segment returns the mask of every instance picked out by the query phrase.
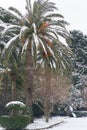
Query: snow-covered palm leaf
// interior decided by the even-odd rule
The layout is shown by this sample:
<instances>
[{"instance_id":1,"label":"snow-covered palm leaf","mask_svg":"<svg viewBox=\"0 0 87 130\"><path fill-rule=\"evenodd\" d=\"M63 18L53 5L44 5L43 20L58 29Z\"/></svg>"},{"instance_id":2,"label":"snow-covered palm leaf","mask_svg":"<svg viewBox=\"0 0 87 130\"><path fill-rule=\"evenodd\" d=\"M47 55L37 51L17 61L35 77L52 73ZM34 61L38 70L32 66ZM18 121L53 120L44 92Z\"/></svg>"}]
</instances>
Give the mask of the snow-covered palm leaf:
<instances>
[{"instance_id":1,"label":"snow-covered palm leaf","mask_svg":"<svg viewBox=\"0 0 87 130\"><path fill-rule=\"evenodd\" d=\"M36 50L38 51L39 44L39 40L38 36L34 33L33 34L33 40Z\"/></svg>"},{"instance_id":2,"label":"snow-covered palm leaf","mask_svg":"<svg viewBox=\"0 0 87 130\"><path fill-rule=\"evenodd\" d=\"M28 41L29 43L28 38L22 48L22 53L23 55L24 51L26 51L28 47Z\"/></svg>"},{"instance_id":3,"label":"snow-covered palm leaf","mask_svg":"<svg viewBox=\"0 0 87 130\"><path fill-rule=\"evenodd\" d=\"M32 9L31 0L26 0L26 8L28 12L28 16L32 19Z\"/></svg>"},{"instance_id":4,"label":"snow-covered palm leaf","mask_svg":"<svg viewBox=\"0 0 87 130\"><path fill-rule=\"evenodd\" d=\"M42 11L43 15L48 12L56 10L58 10L58 9L55 5L55 3L47 1L45 1L42 5L43 9L42 7Z\"/></svg>"},{"instance_id":5,"label":"snow-covered palm leaf","mask_svg":"<svg viewBox=\"0 0 87 130\"><path fill-rule=\"evenodd\" d=\"M54 30L49 28L45 30L48 32L46 33L50 34L52 39L58 39L56 40L60 39L57 37L59 37L57 31L56 33L56 29Z\"/></svg>"},{"instance_id":6,"label":"snow-covered palm leaf","mask_svg":"<svg viewBox=\"0 0 87 130\"><path fill-rule=\"evenodd\" d=\"M9 33L7 32L12 32L10 33L15 32L21 31L20 30L20 26L16 25L8 25L10 26L5 26L4 30L2 31L2 35L5 35Z\"/></svg>"},{"instance_id":7,"label":"snow-covered palm leaf","mask_svg":"<svg viewBox=\"0 0 87 130\"><path fill-rule=\"evenodd\" d=\"M41 69L39 68L43 68L47 67L56 72L57 68L56 64L57 64L56 60L54 60L56 59L51 56L47 58L49 59L43 57L41 54L41 52L39 52L37 58L38 63L36 67L36 70L40 69L39 70Z\"/></svg>"},{"instance_id":8,"label":"snow-covered palm leaf","mask_svg":"<svg viewBox=\"0 0 87 130\"><path fill-rule=\"evenodd\" d=\"M40 49L42 49L40 50L42 52L45 53L46 57L49 58L49 55L51 55L54 58L56 59L55 55L54 55L53 44L51 39L53 37L49 38L49 36L47 34L46 37L40 37L40 38L43 43ZM44 44L44 47L43 47ZM49 38L49 39L48 39ZM50 39L50 40L49 40Z\"/></svg>"},{"instance_id":9,"label":"snow-covered palm leaf","mask_svg":"<svg viewBox=\"0 0 87 130\"><path fill-rule=\"evenodd\" d=\"M51 18L58 18L56 17L60 18L64 18L61 14L55 13L53 14L44 15L46 16L44 17Z\"/></svg>"},{"instance_id":10,"label":"snow-covered palm leaf","mask_svg":"<svg viewBox=\"0 0 87 130\"><path fill-rule=\"evenodd\" d=\"M0 8L0 20L1 20L5 23L17 24L18 25L19 18L15 15L11 13L12 12L5 10L7 9L3 9L1 6Z\"/></svg>"},{"instance_id":11,"label":"snow-covered palm leaf","mask_svg":"<svg viewBox=\"0 0 87 130\"><path fill-rule=\"evenodd\" d=\"M51 32L53 33L50 32L50 34L48 30L48 33L46 30L45 36L51 41L57 41L58 43L59 39L56 33L54 32L55 33Z\"/></svg>"},{"instance_id":12,"label":"snow-covered palm leaf","mask_svg":"<svg viewBox=\"0 0 87 130\"><path fill-rule=\"evenodd\" d=\"M0 25L0 34L8 25L9 24L2 23Z\"/></svg>"},{"instance_id":13,"label":"snow-covered palm leaf","mask_svg":"<svg viewBox=\"0 0 87 130\"><path fill-rule=\"evenodd\" d=\"M33 17L34 19L32 20L36 21L38 20L39 23L39 19L40 21L43 17L46 18L44 17L49 18L51 14L49 14L49 17L45 16L47 12L52 11L53 11L55 7L54 4L50 4L50 2L45 1L43 4L41 3L37 0L38 1L35 1L33 5L34 5L33 8ZM62 15L58 15L61 17L62 17ZM58 16L57 13L56 16ZM54 15L55 15L55 14L54 13ZM51 17L52 19L52 16ZM35 19L36 19L37 20L35 20Z\"/></svg>"},{"instance_id":14,"label":"snow-covered palm leaf","mask_svg":"<svg viewBox=\"0 0 87 130\"><path fill-rule=\"evenodd\" d=\"M70 48L65 47L67 46L61 47L63 46L58 46L58 42L57 44L53 46L52 51L55 53L52 55L48 56L48 60L49 59L48 61L45 56L44 58L41 54L41 52L38 53L38 60L41 65L42 63L42 67L43 66L47 65L45 66L49 65L47 66L51 68L49 69L53 69L53 71L57 72L61 72L62 74L68 71L69 74L71 71L70 60L69 56L72 54L69 49ZM37 67L38 69L38 64ZM67 51L67 55L66 53Z\"/></svg>"},{"instance_id":15,"label":"snow-covered palm leaf","mask_svg":"<svg viewBox=\"0 0 87 130\"><path fill-rule=\"evenodd\" d=\"M47 51L46 46L42 40L43 39L39 39L39 43L41 44L41 47L44 53L47 55Z\"/></svg>"},{"instance_id":16,"label":"snow-covered palm leaf","mask_svg":"<svg viewBox=\"0 0 87 130\"><path fill-rule=\"evenodd\" d=\"M19 37L22 43L22 39L25 38L25 40L28 36L29 28L25 26L23 26L20 30L20 36Z\"/></svg>"},{"instance_id":17,"label":"snow-covered palm leaf","mask_svg":"<svg viewBox=\"0 0 87 130\"><path fill-rule=\"evenodd\" d=\"M16 36L11 39L11 40L6 43L1 57L3 62L6 61L7 62L14 49L17 47L19 38L19 35Z\"/></svg>"},{"instance_id":18,"label":"snow-covered palm leaf","mask_svg":"<svg viewBox=\"0 0 87 130\"><path fill-rule=\"evenodd\" d=\"M67 39L67 38L69 35L68 31L66 34L65 31L66 30L61 29L63 30L59 30L58 29L57 34L63 38Z\"/></svg>"},{"instance_id":19,"label":"snow-covered palm leaf","mask_svg":"<svg viewBox=\"0 0 87 130\"><path fill-rule=\"evenodd\" d=\"M23 17L22 13L20 13L17 9L13 7L9 7L8 9L14 12L16 13L14 14L16 14L22 18Z\"/></svg>"},{"instance_id":20,"label":"snow-covered palm leaf","mask_svg":"<svg viewBox=\"0 0 87 130\"><path fill-rule=\"evenodd\" d=\"M72 54L72 53L69 47L64 45L61 43L61 46L60 44L55 46L55 54L57 58L58 62L57 67L60 72L61 70L63 74L64 70L65 72L70 73L71 73L72 69L72 66L70 58L71 58ZM57 53L56 54L56 52L57 52ZM69 71L68 72L68 70L69 70Z\"/></svg>"},{"instance_id":21,"label":"snow-covered palm leaf","mask_svg":"<svg viewBox=\"0 0 87 130\"><path fill-rule=\"evenodd\" d=\"M42 6L41 5L39 2L35 1L33 5L33 17L37 18L35 17L41 17L41 11L40 11Z\"/></svg>"},{"instance_id":22,"label":"snow-covered palm leaf","mask_svg":"<svg viewBox=\"0 0 87 130\"><path fill-rule=\"evenodd\" d=\"M6 43L5 48L6 49L12 48L11 47L11 46L15 45L13 46L17 45L19 37L19 35L17 35L14 37Z\"/></svg>"},{"instance_id":23,"label":"snow-covered palm leaf","mask_svg":"<svg viewBox=\"0 0 87 130\"><path fill-rule=\"evenodd\" d=\"M63 23L59 20L51 20L49 24L50 27L52 27L56 26L58 28L59 27L60 28L64 28L65 30L65 26L69 23L64 23L66 24Z\"/></svg>"}]
</instances>

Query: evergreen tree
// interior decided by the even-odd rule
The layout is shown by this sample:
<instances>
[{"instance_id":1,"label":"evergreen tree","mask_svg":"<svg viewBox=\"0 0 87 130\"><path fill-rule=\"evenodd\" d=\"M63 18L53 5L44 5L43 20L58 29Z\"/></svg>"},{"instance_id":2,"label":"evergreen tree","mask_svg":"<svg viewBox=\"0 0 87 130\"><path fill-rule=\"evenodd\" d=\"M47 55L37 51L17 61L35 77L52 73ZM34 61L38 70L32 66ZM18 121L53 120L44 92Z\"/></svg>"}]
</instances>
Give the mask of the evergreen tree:
<instances>
[{"instance_id":1,"label":"evergreen tree","mask_svg":"<svg viewBox=\"0 0 87 130\"><path fill-rule=\"evenodd\" d=\"M73 97L76 102L76 104L80 105L81 106L82 104L86 104L83 102L86 102L86 97L84 97L86 93L87 81L87 36L82 33L82 32L78 30L74 30L70 32L71 39L72 43L71 46L72 50L75 55L74 60L73 58L74 69L75 67L75 72L73 76L73 84L75 92L72 94L74 94Z\"/></svg>"}]
</instances>

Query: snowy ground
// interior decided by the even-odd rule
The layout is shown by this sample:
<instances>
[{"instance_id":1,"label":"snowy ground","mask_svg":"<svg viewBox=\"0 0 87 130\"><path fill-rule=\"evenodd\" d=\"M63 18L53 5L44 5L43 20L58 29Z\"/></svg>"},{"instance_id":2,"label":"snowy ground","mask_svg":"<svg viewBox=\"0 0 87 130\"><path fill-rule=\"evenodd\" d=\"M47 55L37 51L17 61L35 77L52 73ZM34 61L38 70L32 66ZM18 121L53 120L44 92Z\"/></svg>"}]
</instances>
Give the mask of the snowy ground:
<instances>
[{"instance_id":1,"label":"snowy ground","mask_svg":"<svg viewBox=\"0 0 87 130\"><path fill-rule=\"evenodd\" d=\"M44 119L39 119L37 121L36 119L34 123L29 125L28 127L27 125L27 129L31 130L33 129L37 129L41 130L38 128L44 128L49 126L53 124L55 124L62 121L63 122L55 126L52 126L54 127L47 129L43 129L46 130L87 130L87 117L80 118L66 117L61 117L63 118L59 117L52 117L54 118L50 119L49 123L46 123Z\"/></svg>"},{"instance_id":2,"label":"snowy ground","mask_svg":"<svg viewBox=\"0 0 87 130\"><path fill-rule=\"evenodd\" d=\"M40 119L35 119L34 123L27 126L26 129L29 130L41 130L41 127L43 129L44 127L44 130L87 130L87 117L78 118L68 117L52 117L52 119L50 119L49 123L46 123L44 118ZM46 128L53 125L56 124L56 125L51 128ZM0 130L4 130L6 129L0 128ZM56 123L61 122L63 123L58 124Z\"/></svg>"}]
</instances>

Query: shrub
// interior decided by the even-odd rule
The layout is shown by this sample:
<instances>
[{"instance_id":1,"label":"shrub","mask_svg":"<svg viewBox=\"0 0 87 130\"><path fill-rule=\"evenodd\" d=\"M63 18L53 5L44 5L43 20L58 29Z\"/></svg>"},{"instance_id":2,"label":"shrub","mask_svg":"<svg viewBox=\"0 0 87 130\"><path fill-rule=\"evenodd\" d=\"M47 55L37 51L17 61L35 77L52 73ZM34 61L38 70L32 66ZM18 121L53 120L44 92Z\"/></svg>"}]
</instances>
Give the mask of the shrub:
<instances>
[{"instance_id":1,"label":"shrub","mask_svg":"<svg viewBox=\"0 0 87 130\"><path fill-rule=\"evenodd\" d=\"M7 103L5 107L5 109L10 111L11 116L17 116L21 114L22 114L23 111L26 110L26 105L23 103L19 101L12 101L8 103Z\"/></svg>"},{"instance_id":2,"label":"shrub","mask_svg":"<svg viewBox=\"0 0 87 130\"><path fill-rule=\"evenodd\" d=\"M22 115L20 116L13 117L7 116L1 116L0 118L0 122L1 126L7 129L12 130L16 130L14 129L18 130L16 129L21 130L23 128L24 128L30 123L30 119L29 116Z\"/></svg>"},{"instance_id":3,"label":"shrub","mask_svg":"<svg viewBox=\"0 0 87 130\"><path fill-rule=\"evenodd\" d=\"M11 113L9 114L11 115L1 116L0 119L0 125L5 128L9 130L20 130L24 128L30 123L30 118L28 114L28 116L26 115L22 115L23 113L22 112L27 109L25 104L21 103L23 102L16 101L12 101L8 103L7 103L5 107L8 111L9 109Z\"/></svg>"},{"instance_id":4,"label":"shrub","mask_svg":"<svg viewBox=\"0 0 87 130\"><path fill-rule=\"evenodd\" d=\"M87 111L74 111L74 113L75 113L77 117L87 117Z\"/></svg>"},{"instance_id":5,"label":"shrub","mask_svg":"<svg viewBox=\"0 0 87 130\"><path fill-rule=\"evenodd\" d=\"M8 103L7 103L5 107L6 109L10 110L14 110L18 111L21 110L25 110L26 109L26 105L23 103L19 101L12 101Z\"/></svg>"},{"instance_id":6,"label":"shrub","mask_svg":"<svg viewBox=\"0 0 87 130\"><path fill-rule=\"evenodd\" d=\"M33 103L33 107L32 108L33 108L33 115L34 117L39 117L42 116L44 113L42 110L43 109L43 105L41 104L41 102L38 102L38 104L35 104ZM39 105L38 104L39 104ZM42 109L41 108L42 108Z\"/></svg>"}]
</instances>

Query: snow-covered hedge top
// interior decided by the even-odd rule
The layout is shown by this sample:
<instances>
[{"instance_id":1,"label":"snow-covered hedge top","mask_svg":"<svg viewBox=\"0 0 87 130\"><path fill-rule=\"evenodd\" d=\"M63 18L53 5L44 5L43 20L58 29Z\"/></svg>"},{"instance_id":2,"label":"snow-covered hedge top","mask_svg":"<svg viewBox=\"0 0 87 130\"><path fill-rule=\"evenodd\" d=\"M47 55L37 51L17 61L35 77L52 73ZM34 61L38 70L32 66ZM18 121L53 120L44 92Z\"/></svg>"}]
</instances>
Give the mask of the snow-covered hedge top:
<instances>
[{"instance_id":1,"label":"snow-covered hedge top","mask_svg":"<svg viewBox=\"0 0 87 130\"><path fill-rule=\"evenodd\" d=\"M7 103L5 107L5 108L10 109L20 110L26 108L26 105L23 103L19 101L12 101L8 103Z\"/></svg>"},{"instance_id":2,"label":"snow-covered hedge top","mask_svg":"<svg viewBox=\"0 0 87 130\"><path fill-rule=\"evenodd\" d=\"M25 104L19 101L12 101L8 103L7 102L6 107L7 107L11 105L20 105L22 108L23 106L24 108Z\"/></svg>"}]
</instances>

